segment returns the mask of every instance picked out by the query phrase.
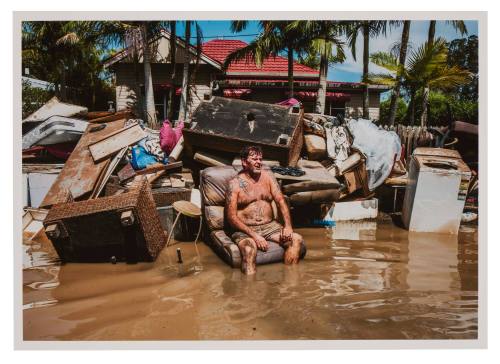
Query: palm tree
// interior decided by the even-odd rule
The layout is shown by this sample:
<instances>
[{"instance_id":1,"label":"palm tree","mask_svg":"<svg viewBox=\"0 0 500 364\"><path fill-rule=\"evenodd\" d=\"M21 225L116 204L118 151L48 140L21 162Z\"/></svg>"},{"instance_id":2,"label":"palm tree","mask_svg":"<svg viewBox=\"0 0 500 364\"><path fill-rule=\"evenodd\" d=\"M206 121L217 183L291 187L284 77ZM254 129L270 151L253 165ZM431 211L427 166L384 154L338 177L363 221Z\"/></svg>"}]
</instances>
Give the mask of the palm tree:
<instances>
[{"instance_id":1,"label":"palm tree","mask_svg":"<svg viewBox=\"0 0 500 364\"><path fill-rule=\"evenodd\" d=\"M189 49L190 45L191 31L191 21L185 21L185 52L183 70L183 74L181 91L181 95L179 115L179 120L185 120L187 113L187 97L188 87L189 73L190 53Z\"/></svg>"},{"instance_id":2,"label":"palm tree","mask_svg":"<svg viewBox=\"0 0 500 364\"><path fill-rule=\"evenodd\" d=\"M196 71L200 60L202 49L202 42L203 34L197 21L185 21L185 55L183 67L183 74L181 90L181 96L179 114L179 120L183 120L187 119L190 100L189 97L190 92L189 91L190 86L194 80L196 75ZM190 54L191 52L191 46L190 42L191 36L191 25L194 24L196 29L196 61L193 72L190 76L189 67L191 60Z\"/></svg>"},{"instance_id":3,"label":"palm tree","mask_svg":"<svg viewBox=\"0 0 500 364\"><path fill-rule=\"evenodd\" d=\"M422 107L423 113L422 111L421 123L425 124L427 119L428 111L428 104L427 102L429 93L429 89L425 88L423 91L426 96L422 98L422 103L423 101ZM467 34L467 28L464 21L446 21L446 24L451 24L456 31L460 32L462 36ZM431 20L429 24L428 36L428 40L427 42L430 46L434 41L436 24L436 20Z\"/></svg>"},{"instance_id":4,"label":"palm tree","mask_svg":"<svg viewBox=\"0 0 500 364\"><path fill-rule=\"evenodd\" d=\"M145 91L145 112L147 117L147 121L152 128L157 128L158 124L156 113L156 109L154 99L154 95L152 75L151 68L151 50L149 42L149 38L150 30L148 22L141 22L140 27L139 26L143 48L144 83Z\"/></svg>"},{"instance_id":5,"label":"palm tree","mask_svg":"<svg viewBox=\"0 0 500 364\"><path fill-rule=\"evenodd\" d=\"M41 75L46 80L56 85L56 95L66 102L67 98L67 84L73 84L72 79L77 78L80 82L82 77L86 72L85 80L96 83L98 74L102 71L102 67L98 60L103 51L109 44L106 38L102 36L102 28L99 22L87 21L67 21L63 22L49 21L30 21L22 23L22 63L31 69L31 73ZM74 83L81 88L82 83Z\"/></svg>"},{"instance_id":6,"label":"palm tree","mask_svg":"<svg viewBox=\"0 0 500 364\"><path fill-rule=\"evenodd\" d=\"M143 111L146 122L153 128L157 128L158 124L154 99L153 79L152 77L151 64L157 56L157 42L153 41L158 38L159 32L167 26L166 22L160 21L116 21L108 22L104 21L100 23L103 36L110 41L123 44L127 48L134 61L134 66L136 70L136 81L138 81L138 65L140 57L142 55L144 79L144 96Z\"/></svg>"},{"instance_id":7,"label":"palm tree","mask_svg":"<svg viewBox=\"0 0 500 364\"><path fill-rule=\"evenodd\" d=\"M386 69L392 73L386 74L369 74L368 81L372 83L382 84L394 87L397 83L409 90L410 96L410 105L414 110L414 100L417 89L425 90L426 88L447 89L465 84L470 81L471 73L456 66L447 66L447 59L448 50L445 39L439 38L431 44L425 43L416 50L411 53L407 66L402 66L397 58L390 53L380 52L371 55L371 61L375 64ZM422 92L424 98L428 97L428 93ZM425 126L425 122L421 118L421 126Z\"/></svg>"},{"instance_id":8,"label":"palm tree","mask_svg":"<svg viewBox=\"0 0 500 364\"><path fill-rule=\"evenodd\" d=\"M342 62L346 59L343 47L344 43L339 39L345 30L345 26L341 22L329 21L293 21L288 28L292 29L303 36L303 41L310 42L310 49L315 53L319 54L320 59L319 72L319 82L318 93L315 106L315 113L324 114L326 101L327 76L329 64L332 63Z\"/></svg>"},{"instance_id":9,"label":"palm tree","mask_svg":"<svg viewBox=\"0 0 500 364\"><path fill-rule=\"evenodd\" d=\"M468 33L466 25L464 21L446 21L446 24L451 24L456 31L460 32L462 36L467 34ZM434 40L435 34L436 20L431 20L429 24L428 37L428 42L429 44L433 42Z\"/></svg>"},{"instance_id":10,"label":"palm tree","mask_svg":"<svg viewBox=\"0 0 500 364\"><path fill-rule=\"evenodd\" d=\"M394 120L395 122L397 104L400 92L402 75L403 70L405 66L406 57L408 44L411 21L405 20L403 24L402 38L401 43L399 55L399 69L396 75L396 81L391 98L389 116L389 125L394 125Z\"/></svg>"},{"instance_id":11,"label":"palm tree","mask_svg":"<svg viewBox=\"0 0 500 364\"><path fill-rule=\"evenodd\" d=\"M359 32L363 35L363 69L362 82L366 83L364 88L363 99L363 117L368 120L369 116L369 86L366 82L369 70L369 43L370 37L377 37L381 34L386 36L387 29L387 25L395 26L399 25L400 21L372 21L365 20L361 21L357 21L347 22L347 40L353 56L354 60L356 60L356 43Z\"/></svg>"},{"instance_id":12,"label":"palm tree","mask_svg":"<svg viewBox=\"0 0 500 364\"><path fill-rule=\"evenodd\" d=\"M170 35L170 61L172 69L171 78L171 83L169 93L168 109L167 118L172 121L174 117L174 106L175 88L176 66L176 43L177 39L176 32L176 21L169 21Z\"/></svg>"},{"instance_id":13,"label":"palm tree","mask_svg":"<svg viewBox=\"0 0 500 364\"><path fill-rule=\"evenodd\" d=\"M294 52L301 52L306 45L296 29L289 28L291 21L260 21L259 26L261 30L261 34L248 45L233 52L227 57L224 64L224 68L227 69L231 63L242 59L255 62L257 66L261 66L265 58L278 54L282 51L287 51L287 56L289 97L293 97L294 93L294 78L293 74L294 60ZM248 21L233 21L231 24L231 30L235 33L243 31L248 26Z\"/></svg>"}]
</instances>

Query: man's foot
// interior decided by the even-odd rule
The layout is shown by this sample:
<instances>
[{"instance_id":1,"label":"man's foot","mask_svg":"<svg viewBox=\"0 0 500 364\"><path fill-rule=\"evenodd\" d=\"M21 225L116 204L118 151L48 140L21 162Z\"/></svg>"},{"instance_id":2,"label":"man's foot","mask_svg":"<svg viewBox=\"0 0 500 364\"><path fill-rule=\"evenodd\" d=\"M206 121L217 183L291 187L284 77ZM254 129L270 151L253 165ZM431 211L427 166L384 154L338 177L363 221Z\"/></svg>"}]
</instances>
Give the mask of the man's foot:
<instances>
[{"instance_id":1,"label":"man's foot","mask_svg":"<svg viewBox=\"0 0 500 364\"><path fill-rule=\"evenodd\" d=\"M243 261L241 265L241 271L246 275L252 275L256 273L256 269L255 264L248 263L244 261Z\"/></svg>"},{"instance_id":2,"label":"man's foot","mask_svg":"<svg viewBox=\"0 0 500 364\"><path fill-rule=\"evenodd\" d=\"M299 262L300 244L293 243L293 244L286 249L284 255L284 263L287 264L296 264Z\"/></svg>"}]
</instances>

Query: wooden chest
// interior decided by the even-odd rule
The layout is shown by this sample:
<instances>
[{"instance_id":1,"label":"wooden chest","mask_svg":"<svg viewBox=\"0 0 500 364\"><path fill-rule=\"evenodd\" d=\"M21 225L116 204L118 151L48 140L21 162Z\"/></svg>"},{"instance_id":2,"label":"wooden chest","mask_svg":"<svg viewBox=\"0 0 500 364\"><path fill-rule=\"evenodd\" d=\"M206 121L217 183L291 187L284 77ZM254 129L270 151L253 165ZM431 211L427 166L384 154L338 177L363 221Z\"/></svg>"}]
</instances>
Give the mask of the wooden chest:
<instances>
[{"instance_id":1,"label":"wooden chest","mask_svg":"<svg viewBox=\"0 0 500 364\"><path fill-rule=\"evenodd\" d=\"M183 130L185 144L188 150L194 151L198 148L208 149L236 154L246 145L257 145L262 148L265 159L276 159L283 165L295 166L299 158L303 143L303 109L270 104L218 97L213 97L209 100L202 102L194 112L191 121L192 127Z\"/></svg>"}]
</instances>

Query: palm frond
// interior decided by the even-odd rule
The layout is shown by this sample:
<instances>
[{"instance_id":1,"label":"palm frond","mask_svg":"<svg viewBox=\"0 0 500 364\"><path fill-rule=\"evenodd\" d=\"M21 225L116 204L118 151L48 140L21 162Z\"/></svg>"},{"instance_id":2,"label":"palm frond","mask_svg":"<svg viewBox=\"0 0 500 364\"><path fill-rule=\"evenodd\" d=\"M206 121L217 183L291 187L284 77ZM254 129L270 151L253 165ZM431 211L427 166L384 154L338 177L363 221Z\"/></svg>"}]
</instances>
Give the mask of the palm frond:
<instances>
[{"instance_id":1,"label":"palm frond","mask_svg":"<svg viewBox=\"0 0 500 364\"><path fill-rule=\"evenodd\" d=\"M463 36L468 34L468 31L466 25L464 21L458 21L454 20L456 21L446 21L447 24L451 24L454 28L456 30Z\"/></svg>"},{"instance_id":2,"label":"palm frond","mask_svg":"<svg viewBox=\"0 0 500 364\"><path fill-rule=\"evenodd\" d=\"M77 44L80 40L79 36L74 32L70 32L61 37L56 41L56 45L72 45Z\"/></svg>"},{"instance_id":3,"label":"palm frond","mask_svg":"<svg viewBox=\"0 0 500 364\"><path fill-rule=\"evenodd\" d=\"M448 89L464 85L470 82L472 79L473 74L471 72L461 69L456 66L451 67L446 67L436 70L432 76L432 80L428 83L429 87L433 87L441 89Z\"/></svg>"},{"instance_id":4,"label":"palm frond","mask_svg":"<svg viewBox=\"0 0 500 364\"><path fill-rule=\"evenodd\" d=\"M398 58L393 55L393 54L385 52L375 52L377 53L372 53L370 56L370 61L376 65L380 67L382 67L388 70L388 71L396 73L398 71L399 65Z\"/></svg>"},{"instance_id":5,"label":"palm frond","mask_svg":"<svg viewBox=\"0 0 500 364\"><path fill-rule=\"evenodd\" d=\"M385 85L391 87L395 85L396 81L395 77L393 75L381 73L369 73L366 78L365 82L372 84L376 84Z\"/></svg>"},{"instance_id":6,"label":"palm frond","mask_svg":"<svg viewBox=\"0 0 500 364\"><path fill-rule=\"evenodd\" d=\"M247 25L248 25L248 21L238 20L234 21L231 21L230 28L233 33L238 33L246 29Z\"/></svg>"},{"instance_id":7,"label":"palm frond","mask_svg":"<svg viewBox=\"0 0 500 364\"><path fill-rule=\"evenodd\" d=\"M229 54L226 58L223 64L223 70L227 70L231 63L244 60L248 63L251 62L256 62L256 53L259 47L259 46L256 40L250 42L247 46L240 48Z\"/></svg>"}]
</instances>

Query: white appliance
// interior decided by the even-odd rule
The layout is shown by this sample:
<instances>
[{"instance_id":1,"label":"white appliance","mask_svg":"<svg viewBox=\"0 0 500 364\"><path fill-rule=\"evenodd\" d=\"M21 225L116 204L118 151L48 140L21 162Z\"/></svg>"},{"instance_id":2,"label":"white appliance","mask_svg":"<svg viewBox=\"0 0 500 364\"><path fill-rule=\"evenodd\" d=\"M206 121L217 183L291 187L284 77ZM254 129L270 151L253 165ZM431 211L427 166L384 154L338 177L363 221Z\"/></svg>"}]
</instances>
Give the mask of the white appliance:
<instances>
[{"instance_id":1,"label":"white appliance","mask_svg":"<svg viewBox=\"0 0 500 364\"><path fill-rule=\"evenodd\" d=\"M402 216L403 222L408 230L418 232L428 232L452 234L457 234L467 194L468 187L471 176L471 171L461 158L460 154L454 150L438 148L417 148L413 153L410 163L408 182L404 199Z\"/></svg>"}]
</instances>

